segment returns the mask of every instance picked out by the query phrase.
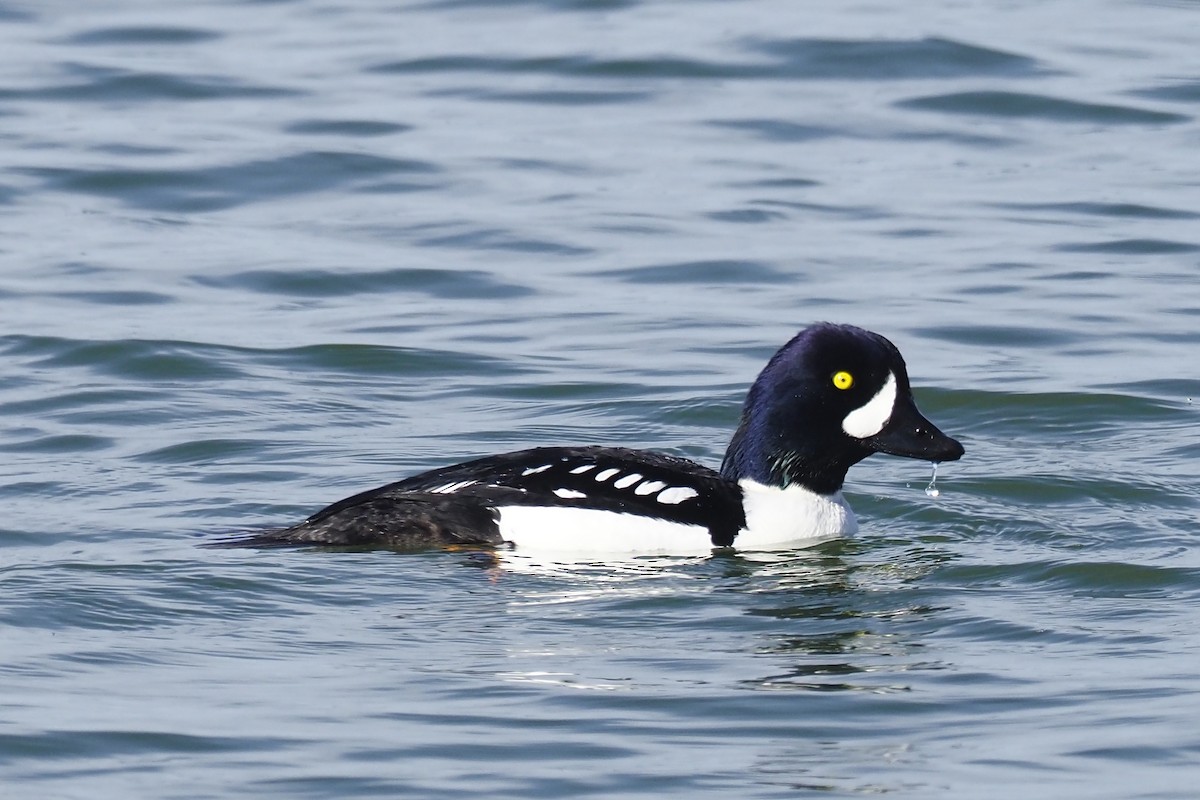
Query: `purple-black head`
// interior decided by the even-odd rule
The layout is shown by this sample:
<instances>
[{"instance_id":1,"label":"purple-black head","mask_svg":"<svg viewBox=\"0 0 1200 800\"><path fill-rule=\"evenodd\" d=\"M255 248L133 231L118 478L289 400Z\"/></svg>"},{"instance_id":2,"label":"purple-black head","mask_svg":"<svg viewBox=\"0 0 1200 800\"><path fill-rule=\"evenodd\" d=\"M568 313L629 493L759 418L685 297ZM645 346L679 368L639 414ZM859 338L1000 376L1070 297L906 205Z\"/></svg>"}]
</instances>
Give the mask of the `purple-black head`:
<instances>
[{"instance_id":1,"label":"purple-black head","mask_svg":"<svg viewBox=\"0 0 1200 800\"><path fill-rule=\"evenodd\" d=\"M824 495L840 489L850 466L875 452L939 462L958 460L965 452L960 443L944 434L918 411L911 391L905 363L897 348L883 336L854 326L820 323L804 329L772 357L749 391L738 428L727 451L721 470L728 480L752 479L763 484L784 487L797 483Z\"/></svg>"}]
</instances>

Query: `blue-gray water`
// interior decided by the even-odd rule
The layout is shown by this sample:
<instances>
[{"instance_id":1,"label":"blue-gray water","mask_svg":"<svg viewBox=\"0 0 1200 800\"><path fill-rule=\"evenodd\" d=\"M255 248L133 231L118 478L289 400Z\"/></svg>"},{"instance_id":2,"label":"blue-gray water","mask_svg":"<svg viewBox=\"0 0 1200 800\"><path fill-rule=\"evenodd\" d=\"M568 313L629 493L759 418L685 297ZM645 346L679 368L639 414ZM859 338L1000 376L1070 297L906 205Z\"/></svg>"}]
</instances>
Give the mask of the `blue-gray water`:
<instances>
[{"instance_id":1,"label":"blue-gray water","mask_svg":"<svg viewBox=\"0 0 1200 800\"><path fill-rule=\"evenodd\" d=\"M0 795L17 798L716 797L1194 798L1200 757L1200 498L1200 71L1197 3L1111 1L840 3L619 0L119 3L2 3L0 14ZM923 410L969 451L940 472L941 497L926 497L927 465L878 456L853 469L847 491L864 529L858 537L797 552L562 566L488 562L473 554L206 550L196 545L221 532L297 520L329 501L424 468L499 450L559 443L624 443L718 463L746 387L769 354L805 322L852 321L890 336L905 352Z\"/></svg>"}]
</instances>

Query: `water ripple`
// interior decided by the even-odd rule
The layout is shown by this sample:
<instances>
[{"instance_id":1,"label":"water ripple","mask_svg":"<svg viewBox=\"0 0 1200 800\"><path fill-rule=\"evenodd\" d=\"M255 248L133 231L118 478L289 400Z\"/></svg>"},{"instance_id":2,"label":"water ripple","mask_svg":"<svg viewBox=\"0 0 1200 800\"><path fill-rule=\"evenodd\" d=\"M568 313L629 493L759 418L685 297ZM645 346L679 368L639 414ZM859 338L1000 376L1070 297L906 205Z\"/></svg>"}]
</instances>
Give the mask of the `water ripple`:
<instances>
[{"instance_id":1,"label":"water ripple","mask_svg":"<svg viewBox=\"0 0 1200 800\"><path fill-rule=\"evenodd\" d=\"M1064 243L1056 245L1054 249L1063 252L1096 253L1131 255L1154 255L1192 253L1200 250L1200 245L1185 242L1148 239L1126 239L1093 243Z\"/></svg>"},{"instance_id":2,"label":"water ripple","mask_svg":"<svg viewBox=\"0 0 1200 800\"><path fill-rule=\"evenodd\" d=\"M1192 104L1200 103L1200 80L1181 80L1134 91L1134 95L1151 99Z\"/></svg>"},{"instance_id":3,"label":"water ripple","mask_svg":"<svg viewBox=\"0 0 1200 800\"><path fill-rule=\"evenodd\" d=\"M25 173L41 178L47 189L110 197L128 206L164 212L214 211L277 198L340 189L347 191L370 191L374 188L386 188L387 192L416 191L430 188L427 182L419 180L402 184L392 181L382 184L381 178L398 174L424 176L439 172L438 167L427 162L348 152L311 151L279 158L192 169L100 169L26 168Z\"/></svg>"},{"instance_id":4,"label":"water ripple","mask_svg":"<svg viewBox=\"0 0 1200 800\"><path fill-rule=\"evenodd\" d=\"M792 277L786 272L765 262L713 260L692 262L648 265L597 272L592 274L636 284L665 284L702 282L715 285L753 283L772 284L784 282Z\"/></svg>"},{"instance_id":5,"label":"water ripple","mask_svg":"<svg viewBox=\"0 0 1200 800\"><path fill-rule=\"evenodd\" d=\"M83 82L58 83L27 89L0 88L0 99L51 102L69 101L95 103L175 101L205 101L236 98L264 99L299 96L303 92L278 87L258 86L226 76L185 76L165 73L143 72L77 64L69 66L68 73L86 78Z\"/></svg>"},{"instance_id":6,"label":"water ripple","mask_svg":"<svg viewBox=\"0 0 1200 800\"><path fill-rule=\"evenodd\" d=\"M780 59L780 77L815 79L903 80L907 79L960 78L968 76L1033 76L1051 74L1036 59L995 49L937 37L912 40L877 39L863 40L837 40L804 38L751 41L751 48Z\"/></svg>"},{"instance_id":7,"label":"water ripple","mask_svg":"<svg viewBox=\"0 0 1200 800\"><path fill-rule=\"evenodd\" d=\"M628 104L650 100L656 97L654 93L646 91L584 91L552 90L511 92L477 90L470 95L476 98L489 101L534 103L555 106L578 106Z\"/></svg>"},{"instance_id":8,"label":"water ripple","mask_svg":"<svg viewBox=\"0 0 1200 800\"><path fill-rule=\"evenodd\" d=\"M711 120L707 124L718 127L750 132L765 140L777 142L792 143L804 142L844 135L843 131L835 127L804 124L778 119L733 119L729 120Z\"/></svg>"},{"instance_id":9,"label":"water ripple","mask_svg":"<svg viewBox=\"0 0 1200 800\"><path fill-rule=\"evenodd\" d=\"M413 130L412 126L387 121L359 119L328 119L314 118L292 122L283 129L287 132L308 135L319 135L365 137L383 136Z\"/></svg>"},{"instance_id":10,"label":"water ripple","mask_svg":"<svg viewBox=\"0 0 1200 800\"><path fill-rule=\"evenodd\" d=\"M1186 115L1111 104L1097 104L1022 92L1002 91L969 91L919 97L898 101L897 107L940 112L1001 118L1034 119L1043 121L1116 125L1124 124L1137 125L1175 124L1190 121L1191 117Z\"/></svg>"},{"instance_id":11,"label":"water ripple","mask_svg":"<svg viewBox=\"0 0 1200 800\"><path fill-rule=\"evenodd\" d=\"M1065 214L1105 217L1166 220L1190 220L1200 218L1200 213L1187 210L1144 205L1132 203L1077 202L1041 203L997 203L994 207L1036 212L1061 212Z\"/></svg>"},{"instance_id":12,"label":"water ripple","mask_svg":"<svg viewBox=\"0 0 1200 800\"><path fill-rule=\"evenodd\" d=\"M511 58L464 55L427 57L388 62L371 67L374 72L409 74L463 72L487 74L504 73L544 74L580 78L624 79L632 78L705 80L722 79L823 80L856 80L954 78L975 75L1038 75L1050 73L1032 58L936 37L916 40L749 39L744 48L773 58L769 62L721 62L672 57L607 59L573 55L526 58Z\"/></svg>"},{"instance_id":13,"label":"water ripple","mask_svg":"<svg viewBox=\"0 0 1200 800\"><path fill-rule=\"evenodd\" d=\"M135 26L98 28L72 35L66 39L67 43L81 45L175 45L201 43L221 38L224 34L218 31L200 28L146 25L148 26Z\"/></svg>"},{"instance_id":14,"label":"water ripple","mask_svg":"<svg viewBox=\"0 0 1200 800\"><path fill-rule=\"evenodd\" d=\"M288 269L284 270L253 270L218 276L197 276L194 280L204 285L229 288L240 288L274 295L300 297L334 297L387 292L417 293L438 299L517 298L530 296L534 290L516 283L500 280L493 274L476 270L406 269L361 271L345 270Z\"/></svg>"},{"instance_id":15,"label":"water ripple","mask_svg":"<svg viewBox=\"0 0 1200 800\"><path fill-rule=\"evenodd\" d=\"M527 238L506 230L485 228L423 238L416 243L424 247L440 247L469 249L504 250L524 253L553 254L563 256L577 256L586 255L592 252L590 248L575 246L547 239Z\"/></svg>"}]
</instances>

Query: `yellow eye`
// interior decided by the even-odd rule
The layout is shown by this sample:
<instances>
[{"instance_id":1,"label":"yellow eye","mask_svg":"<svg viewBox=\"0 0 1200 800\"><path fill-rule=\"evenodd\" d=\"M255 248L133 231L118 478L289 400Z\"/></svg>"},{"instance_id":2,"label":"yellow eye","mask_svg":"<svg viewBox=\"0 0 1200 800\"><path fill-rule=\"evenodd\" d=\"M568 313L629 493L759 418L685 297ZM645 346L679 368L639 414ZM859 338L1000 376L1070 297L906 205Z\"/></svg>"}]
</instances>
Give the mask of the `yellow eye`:
<instances>
[{"instance_id":1,"label":"yellow eye","mask_svg":"<svg viewBox=\"0 0 1200 800\"><path fill-rule=\"evenodd\" d=\"M854 378L849 372L843 371L839 371L833 375L832 380L834 386L840 390L846 390L852 387L854 382Z\"/></svg>"}]
</instances>

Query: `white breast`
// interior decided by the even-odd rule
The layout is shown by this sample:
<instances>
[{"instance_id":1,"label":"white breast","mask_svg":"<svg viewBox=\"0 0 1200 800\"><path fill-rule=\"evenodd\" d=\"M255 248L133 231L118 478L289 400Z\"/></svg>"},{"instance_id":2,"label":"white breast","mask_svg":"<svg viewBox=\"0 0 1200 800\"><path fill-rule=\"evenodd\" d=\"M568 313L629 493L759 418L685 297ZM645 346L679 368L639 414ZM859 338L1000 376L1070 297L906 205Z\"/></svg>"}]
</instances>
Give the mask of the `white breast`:
<instances>
[{"instance_id":1,"label":"white breast","mask_svg":"<svg viewBox=\"0 0 1200 800\"><path fill-rule=\"evenodd\" d=\"M818 494L798 485L782 488L766 486L750 479L743 479L739 482L744 494L744 505L747 525L737 536L734 546L741 549L770 548L788 544L835 537L857 532L858 526L853 512L846 503L840 491L829 495Z\"/></svg>"}]
</instances>

